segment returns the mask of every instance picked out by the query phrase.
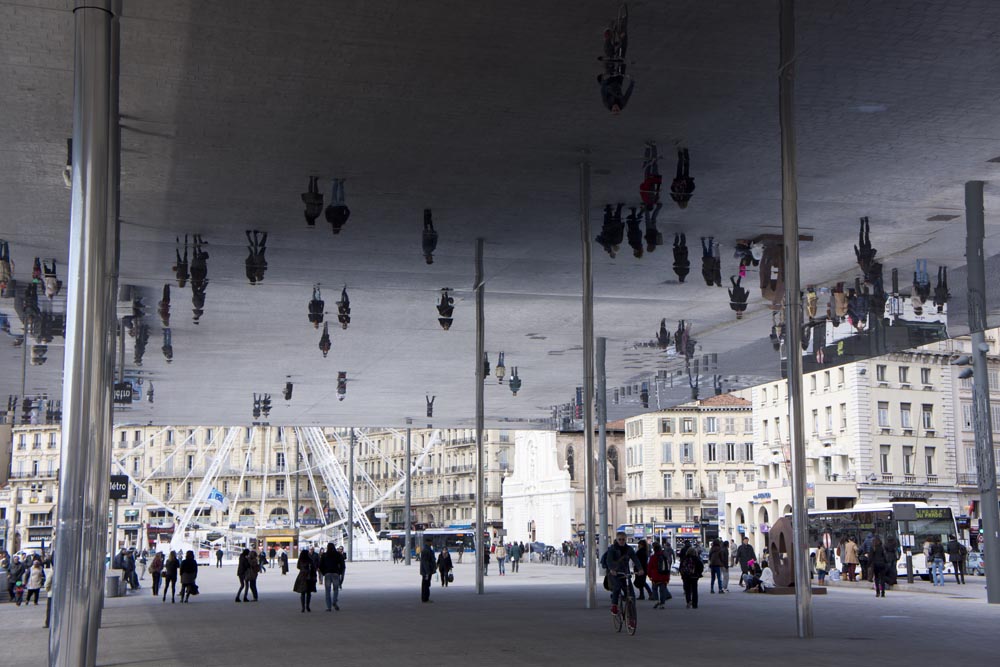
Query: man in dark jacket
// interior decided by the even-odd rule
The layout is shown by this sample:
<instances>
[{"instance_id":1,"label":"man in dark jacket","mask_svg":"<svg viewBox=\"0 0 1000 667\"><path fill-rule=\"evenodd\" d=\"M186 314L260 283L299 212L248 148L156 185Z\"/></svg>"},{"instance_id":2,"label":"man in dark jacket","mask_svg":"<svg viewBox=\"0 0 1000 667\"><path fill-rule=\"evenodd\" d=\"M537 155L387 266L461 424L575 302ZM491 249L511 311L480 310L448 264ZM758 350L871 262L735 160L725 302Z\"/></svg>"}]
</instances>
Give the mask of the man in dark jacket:
<instances>
[{"instance_id":1,"label":"man in dark jacket","mask_svg":"<svg viewBox=\"0 0 1000 667\"><path fill-rule=\"evenodd\" d=\"M967 551L963 545L957 540L955 535L950 535L946 549L955 574L956 584L965 584L965 562L967 555Z\"/></svg>"},{"instance_id":2,"label":"man in dark jacket","mask_svg":"<svg viewBox=\"0 0 1000 667\"><path fill-rule=\"evenodd\" d=\"M741 545L737 548L736 557L741 569L741 586L745 588L745 582L744 580L750 571L748 563L752 560L756 560L756 555L754 549L749 543L749 539L744 537Z\"/></svg>"},{"instance_id":3,"label":"man in dark jacket","mask_svg":"<svg viewBox=\"0 0 1000 667\"><path fill-rule=\"evenodd\" d=\"M431 580L436 570L436 558L432 546L432 540L428 536L425 540L420 556L420 572L422 580L421 587L421 602L428 603L432 602L429 597Z\"/></svg>"},{"instance_id":4,"label":"man in dark jacket","mask_svg":"<svg viewBox=\"0 0 1000 667\"><path fill-rule=\"evenodd\" d=\"M339 611L338 601L340 589L346 572L346 564L343 556L331 541L321 556L319 561L318 570L324 581L327 611L331 611L331 607Z\"/></svg>"},{"instance_id":5,"label":"man in dark jacket","mask_svg":"<svg viewBox=\"0 0 1000 667\"><path fill-rule=\"evenodd\" d=\"M635 550L627 544L625 533L620 531L616 535L615 542L610 546L601 559L601 566L607 570L610 576L611 594L611 614L618 614L618 602L624 585L628 585L632 597L635 597L631 579L624 575L629 575L629 564L634 562L636 575L644 574L644 564L640 562Z\"/></svg>"},{"instance_id":6,"label":"man in dark jacket","mask_svg":"<svg viewBox=\"0 0 1000 667\"><path fill-rule=\"evenodd\" d=\"M20 557L15 555L13 558L8 570L8 590L11 602L15 599L15 592L16 582L20 580L25 571L25 564L21 562Z\"/></svg>"}]
</instances>

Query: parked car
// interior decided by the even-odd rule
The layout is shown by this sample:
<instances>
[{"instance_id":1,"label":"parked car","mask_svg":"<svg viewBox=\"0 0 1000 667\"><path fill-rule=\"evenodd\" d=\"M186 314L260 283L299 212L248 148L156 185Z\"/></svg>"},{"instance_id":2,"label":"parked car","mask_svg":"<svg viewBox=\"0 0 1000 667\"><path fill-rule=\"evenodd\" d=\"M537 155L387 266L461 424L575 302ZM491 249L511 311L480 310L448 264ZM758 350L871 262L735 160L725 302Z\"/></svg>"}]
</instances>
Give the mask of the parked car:
<instances>
[{"instance_id":1,"label":"parked car","mask_svg":"<svg viewBox=\"0 0 1000 667\"><path fill-rule=\"evenodd\" d=\"M975 575L984 576L985 574L983 556L981 552L970 551L967 558L966 569L966 573L970 575Z\"/></svg>"}]
</instances>

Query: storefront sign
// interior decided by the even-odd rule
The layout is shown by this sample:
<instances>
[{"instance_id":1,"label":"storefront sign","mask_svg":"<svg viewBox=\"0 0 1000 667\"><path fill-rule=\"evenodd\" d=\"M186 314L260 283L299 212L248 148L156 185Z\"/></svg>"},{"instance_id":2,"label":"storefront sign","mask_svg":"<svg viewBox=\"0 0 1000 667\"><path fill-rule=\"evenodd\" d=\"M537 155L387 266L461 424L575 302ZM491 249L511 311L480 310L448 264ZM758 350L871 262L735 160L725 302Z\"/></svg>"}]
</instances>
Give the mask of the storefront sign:
<instances>
[{"instance_id":1,"label":"storefront sign","mask_svg":"<svg viewBox=\"0 0 1000 667\"><path fill-rule=\"evenodd\" d=\"M52 537L52 528L28 528L28 541L33 542L50 541Z\"/></svg>"}]
</instances>

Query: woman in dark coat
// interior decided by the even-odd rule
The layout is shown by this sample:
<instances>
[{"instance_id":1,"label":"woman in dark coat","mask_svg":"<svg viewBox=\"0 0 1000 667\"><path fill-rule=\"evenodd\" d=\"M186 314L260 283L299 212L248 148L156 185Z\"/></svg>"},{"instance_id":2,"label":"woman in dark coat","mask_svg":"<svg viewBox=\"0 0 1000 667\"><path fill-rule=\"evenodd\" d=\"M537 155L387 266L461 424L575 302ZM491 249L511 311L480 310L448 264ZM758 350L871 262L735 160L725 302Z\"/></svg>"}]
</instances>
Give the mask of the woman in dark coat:
<instances>
[{"instance_id":1,"label":"woman in dark coat","mask_svg":"<svg viewBox=\"0 0 1000 667\"><path fill-rule=\"evenodd\" d=\"M181 594L182 602L189 602L192 592L197 593L196 581L198 570L198 566L192 550L186 552L185 560L181 562L179 569L182 587Z\"/></svg>"},{"instance_id":2,"label":"woman in dark coat","mask_svg":"<svg viewBox=\"0 0 1000 667\"><path fill-rule=\"evenodd\" d=\"M447 548L445 546L440 553L437 560L437 567L440 577L442 586L447 588L448 582L448 575L453 568L452 560Z\"/></svg>"},{"instance_id":3,"label":"woman in dark coat","mask_svg":"<svg viewBox=\"0 0 1000 667\"><path fill-rule=\"evenodd\" d=\"M283 550L280 554L279 558L281 567L281 571L283 575L287 574L289 569L288 562L288 557L287 553Z\"/></svg>"},{"instance_id":4,"label":"woman in dark coat","mask_svg":"<svg viewBox=\"0 0 1000 667\"><path fill-rule=\"evenodd\" d=\"M163 581L163 596L162 601L165 602L168 589L169 588L171 592L172 603L175 603L176 587L180 562L179 562L175 551L171 551L168 558L164 564L162 577Z\"/></svg>"},{"instance_id":5,"label":"woman in dark coat","mask_svg":"<svg viewBox=\"0 0 1000 667\"><path fill-rule=\"evenodd\" d=\"M648 591L651 600L653 595L652 589L647 582L647 578L646 574L640 575L635 575L635 587L638 592L638 599L644 600ZM638 547L636 551L636 555L640 563L645 565L649 559L649 550L647 541L644 538L638 541Z\"/></svg>"},{"instance_id":6,"label":"woman in dark coat","mask_svg":"<svg viewBox=\"0 0 1000 667\"><path fill-rule=\"evenodd\" d=\"M302 549L297 562L297 567L299 571L292 590L300 594L301 608L301 612L311 611L310 604L311 598L311 594L317 590L316 582L317 576L317 571L314 563L308 550Z\"/></svg>"},{"instance_id":7,"label":"woman in dark coat","mask_svg":"<svg viewBox=\"0 0 1000 667\"><path fill-rule=\"evenodd\" d=\"M246 580L246 575L250 565L250 550L245 547L240 556L238 562L237 574L240 584L235 600L237 603L241 601L241 594L243 597L243 601L246 601L249 590Z\"/></svg>"}]
</instances>

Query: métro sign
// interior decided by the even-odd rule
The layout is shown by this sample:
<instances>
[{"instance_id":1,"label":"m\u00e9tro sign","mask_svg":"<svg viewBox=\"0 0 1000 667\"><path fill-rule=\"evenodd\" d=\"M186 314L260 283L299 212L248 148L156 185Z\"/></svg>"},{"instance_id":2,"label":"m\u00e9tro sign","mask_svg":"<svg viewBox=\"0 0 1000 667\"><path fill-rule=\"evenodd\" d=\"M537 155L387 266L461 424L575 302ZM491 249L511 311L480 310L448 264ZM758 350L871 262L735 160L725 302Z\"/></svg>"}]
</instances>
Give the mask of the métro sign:
<instances>
[{"instance_id":1,"label":"m\u00e9tro sign","mask_svg":"<svg viewBox=\"0 0 1000 667\"><path fill-rule=\"evenodd\" d=\"M126 499L128 494L128 476L124 475L111 475L110 477L109 496L111 500L117 500Z\"/></svg>"},{"instance_id":2,"label":"m\u00e9tro sign","mask_svg":"<svg viewBox=\"0 0 1000 667\"><path fill-rule=\"evenodd\" d=\"M113 404L131 404L133 401L133 393L134 391L132 383L127 381L125 382L115 382L113 390Z\"/></svg>"}]
</instances>

